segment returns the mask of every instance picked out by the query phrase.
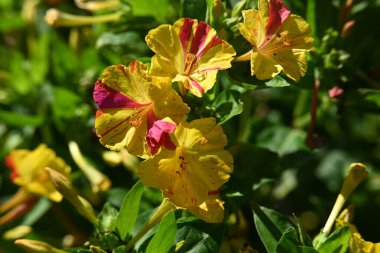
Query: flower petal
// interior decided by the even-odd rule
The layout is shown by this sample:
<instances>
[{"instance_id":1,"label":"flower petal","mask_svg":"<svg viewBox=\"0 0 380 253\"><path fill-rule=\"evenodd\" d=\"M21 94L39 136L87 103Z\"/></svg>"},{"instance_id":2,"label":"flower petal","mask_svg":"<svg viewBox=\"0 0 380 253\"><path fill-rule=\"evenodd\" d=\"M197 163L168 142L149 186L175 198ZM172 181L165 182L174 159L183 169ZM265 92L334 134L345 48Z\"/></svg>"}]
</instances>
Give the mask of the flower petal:
<instances>
[{"instance_id":1,"label":"flower petal","mask_svg":"<svg viewBox=\"0 0 380 253\"><path fill-rule=\"evenodd\" d=\"M150 72L151 75L158 76L167 76L174 77L178 71L184 69L184 57L183 52L182 45L179 39L178 35L175 30L171 25L160 25L159 27L149 31L148 35L145 37L148 47L156 53L154 61L152 61L152 66Z\"/></svg>"}]
</instances>

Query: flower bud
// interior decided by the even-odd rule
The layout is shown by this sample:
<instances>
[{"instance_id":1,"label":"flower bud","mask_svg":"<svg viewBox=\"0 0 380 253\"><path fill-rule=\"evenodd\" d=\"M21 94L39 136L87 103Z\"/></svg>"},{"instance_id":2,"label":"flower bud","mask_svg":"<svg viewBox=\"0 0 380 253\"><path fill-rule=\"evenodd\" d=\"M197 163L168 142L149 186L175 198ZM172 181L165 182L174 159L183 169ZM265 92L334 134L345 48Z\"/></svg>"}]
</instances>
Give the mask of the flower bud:
<instances>
[{"instance_id":1,"label":"flower bud","mask_svg":"<svg viewBox=\"0 0 380 253\"><path fill-rule=\"evenodd\" d=\"M76 207L78 212L92 223L96 223L97 221L94 211L90 203L85 199L78 195L76 190L68 179L58 172L46 166L45 170L47 171L50 178L56 188L72 205Z\"/></svg>"},{"instance_id":2,"label":"flower bud","mask_svg":"<svg viewBox=\"0 0 380 253\"><path fill-rule=\"evenodd\" d=\"M108 177L103 174L86 161L81 152L77 143L73 141L69 141L69 149L74 161L75 161L78 166L88 179L90 182L92 187L92 191L95 193L106 191L110 188L111 184L111 182Z\"/></svg>"},{"instance_id":3,"label":"flower bud","mask_svg":"<svg viewBox=\"0 0 380 253\"><path fill-rule=\"evenodd\" d=\"M24 239L20 239L15 241L15 244L25 250L26 252L31 253L68 253L68 252L58 249L46 243L41 241Z\"/></svg>"}]
</instances>

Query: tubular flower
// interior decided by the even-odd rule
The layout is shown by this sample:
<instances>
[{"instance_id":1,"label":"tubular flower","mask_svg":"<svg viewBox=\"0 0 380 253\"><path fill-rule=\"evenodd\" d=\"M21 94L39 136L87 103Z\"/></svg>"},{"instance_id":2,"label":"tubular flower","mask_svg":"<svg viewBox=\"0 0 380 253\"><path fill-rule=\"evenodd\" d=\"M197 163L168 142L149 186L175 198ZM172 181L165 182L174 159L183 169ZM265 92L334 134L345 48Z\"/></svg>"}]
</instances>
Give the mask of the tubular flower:
<instances>
[{"instance_id":1,"label":"tubular flower","mask_svg":"<svg viewBox=\"0 0 380 253\"><path fill-rule=\"evenodd\" d=\"M21 186L25 191L29 193L47 197L53 201L58 202L62 201L62 196L56 189L51 182L47 173L44 169L45 167L49 167L59 172L66 177L69 178L71 169L61 158L56 156L55 152L47 147L45 144L41 144L34 151L24 150L13 150L6 158L6 164L11 171L11 180L16 184Z\"/></svg>"},{"instance_id":2,"label":"tubular flower","mask_svg":"<svg viewBox=\"0 0 380 253\"><path fill-rule=\"evenodd\" d=\"M207 91L212 88L216 80L218 70L226 69L231 67L231 62L235 53L233 47L228 43L217 37L216 31L207 24L190 18L184 18L175 22L173 26L166 24L150 31L146 37L146 41L148 45L156 54L152 59L151 74L157 76L167 76L171 77L173 82L177 82L183 94L185 89L189 91L196 96L200 97Z\"/></svg>"},{"instance_id":3,"label":"tubular flower","mask_svg":"<svg viewBox=\"0 0 380 253\"><path fill-rule=\"evenodd\" d=\"M176 147L174 150L162 149L156 156L141 163L138 174L145 185L161 189L164 196L170 199L170 201L179 207L187 209L191 212L207 222L222 222L224 214L223 201L220 200L219 189L229 179L232 168L233 159L229 152L222 148L228 143L221 126L217 125L215 119L211 118L207 118L192 121L191 123L183 122L178 125L171 137L172 141Z\"/></svg>"},{"instance_id":4,"label":"tubular flower","mask_svg":"<svg viewBox=\"0 0 380 253\"><path fill-rule=\"evenodd\" d=\"M237 61L250 60L251 64L251 73L261 80L273 78L282 71L287 76L295 81L299 81L300 77L305 75L307 68L307 62L306 51L312 48L313 40L310 27L307 22L300 17L292 14L280 0L258 0L258 10L247 10L243 12L244 23L240 23L238 27L241 33L244 37L254 48L246 54L236 58Z\"/></svg>"},{"instance_id":5,"label":"tubular flower","mask_svg":"<svg viewBox=\"0 0 380 253\"><path fill-rule=\"evenodd\" d=\"M174 131L175 123L181 121L185 114L189 112L189 108L182 101L181 97L172 89L170 79L166 78L150 77L146 74L147 66L137 61L133 61L128 67L121 65L114 65L105 69L100 79L96 82L94 92L94 99L99 108L96 114L95 127L101 143L112 150L119 150L125 146L130 153L136 155L143 157L155 154L162 145L168 148L174 148L169 138L165 136Z\"/></svg>"}]
</instances>

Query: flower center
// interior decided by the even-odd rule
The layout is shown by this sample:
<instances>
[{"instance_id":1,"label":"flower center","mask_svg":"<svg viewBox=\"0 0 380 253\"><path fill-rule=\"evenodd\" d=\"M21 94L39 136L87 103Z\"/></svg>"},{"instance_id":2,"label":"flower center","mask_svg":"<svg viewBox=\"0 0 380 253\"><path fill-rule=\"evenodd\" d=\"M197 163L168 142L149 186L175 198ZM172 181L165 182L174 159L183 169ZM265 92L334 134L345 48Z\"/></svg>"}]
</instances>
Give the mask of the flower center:
<instances>
[{"instance_id":1,"label":"flower center","mask_svg":"<svg viewBox=\"0 0 380 253\"><path fill-rule=\"evenodd\" d=\"M190 72L193 66L196 62L196 60L197 58L195 54L189 53L187 51L186 55L186 59L184 73L185 75L189 75Z\"/></svg>"}]
</instances>

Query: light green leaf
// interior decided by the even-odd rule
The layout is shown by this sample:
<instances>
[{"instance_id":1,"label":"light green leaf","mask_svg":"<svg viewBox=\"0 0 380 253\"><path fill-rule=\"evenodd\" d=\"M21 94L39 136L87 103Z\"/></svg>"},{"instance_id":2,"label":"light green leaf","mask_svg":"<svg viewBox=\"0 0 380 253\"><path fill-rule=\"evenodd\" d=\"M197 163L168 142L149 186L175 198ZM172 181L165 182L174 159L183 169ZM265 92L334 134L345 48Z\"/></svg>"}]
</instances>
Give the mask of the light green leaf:
<instances>
[{"instance_id":1,"label":"light green leaf","mask_svg":"<svg viewBox=\"0 0 380 253\"><path fill-rule=\"evenodd\" d=\"M329 235L325 241L323 241L319 242L319 245L317 249L319 253L343 253L347 252L351 235L352 234L350 229L347 225L336 230L330 235Z\"/></svg>"},{"instance_id":2,"label":"light green leaf","mask_svg":"<svg viewBox=\"0 0 380 253\"><path fill-rule=\"evenodd\" d=\"M116 228L122 240L125 240L131 233L134 227L137 217L139 209L140 203L141 198L144 190L143 184L139 181L138 181L127 194L124 200L118 215L117 220Z\"/></svg>"},{"instance_id":3,"label":"light green leaf","mask_svg":"<svg viewBox=\"0 0 380 253\"><path fill-rule=\"evenodd\" d=\"M44 122L44 118L40 116L30 115L17 113L1 110L0 111L0 117L2 121L11 126L21 127L28 126L32 126L36 127L42 125Z\"/></svg>"},{"instance_id":4,"label":"light green leaf","mask_svg":"<svg viewBox=\"0 0 380 253\"><path fill-rule=\"evenodd\" d=\"M168 252L171 247L173 244L175 237L177 229L175 216L173 211L171 211L166 214L162 219L157 231L149 243L147 249L146 248L146 253L155 253Z\"/></svg>"}]
</instances>

